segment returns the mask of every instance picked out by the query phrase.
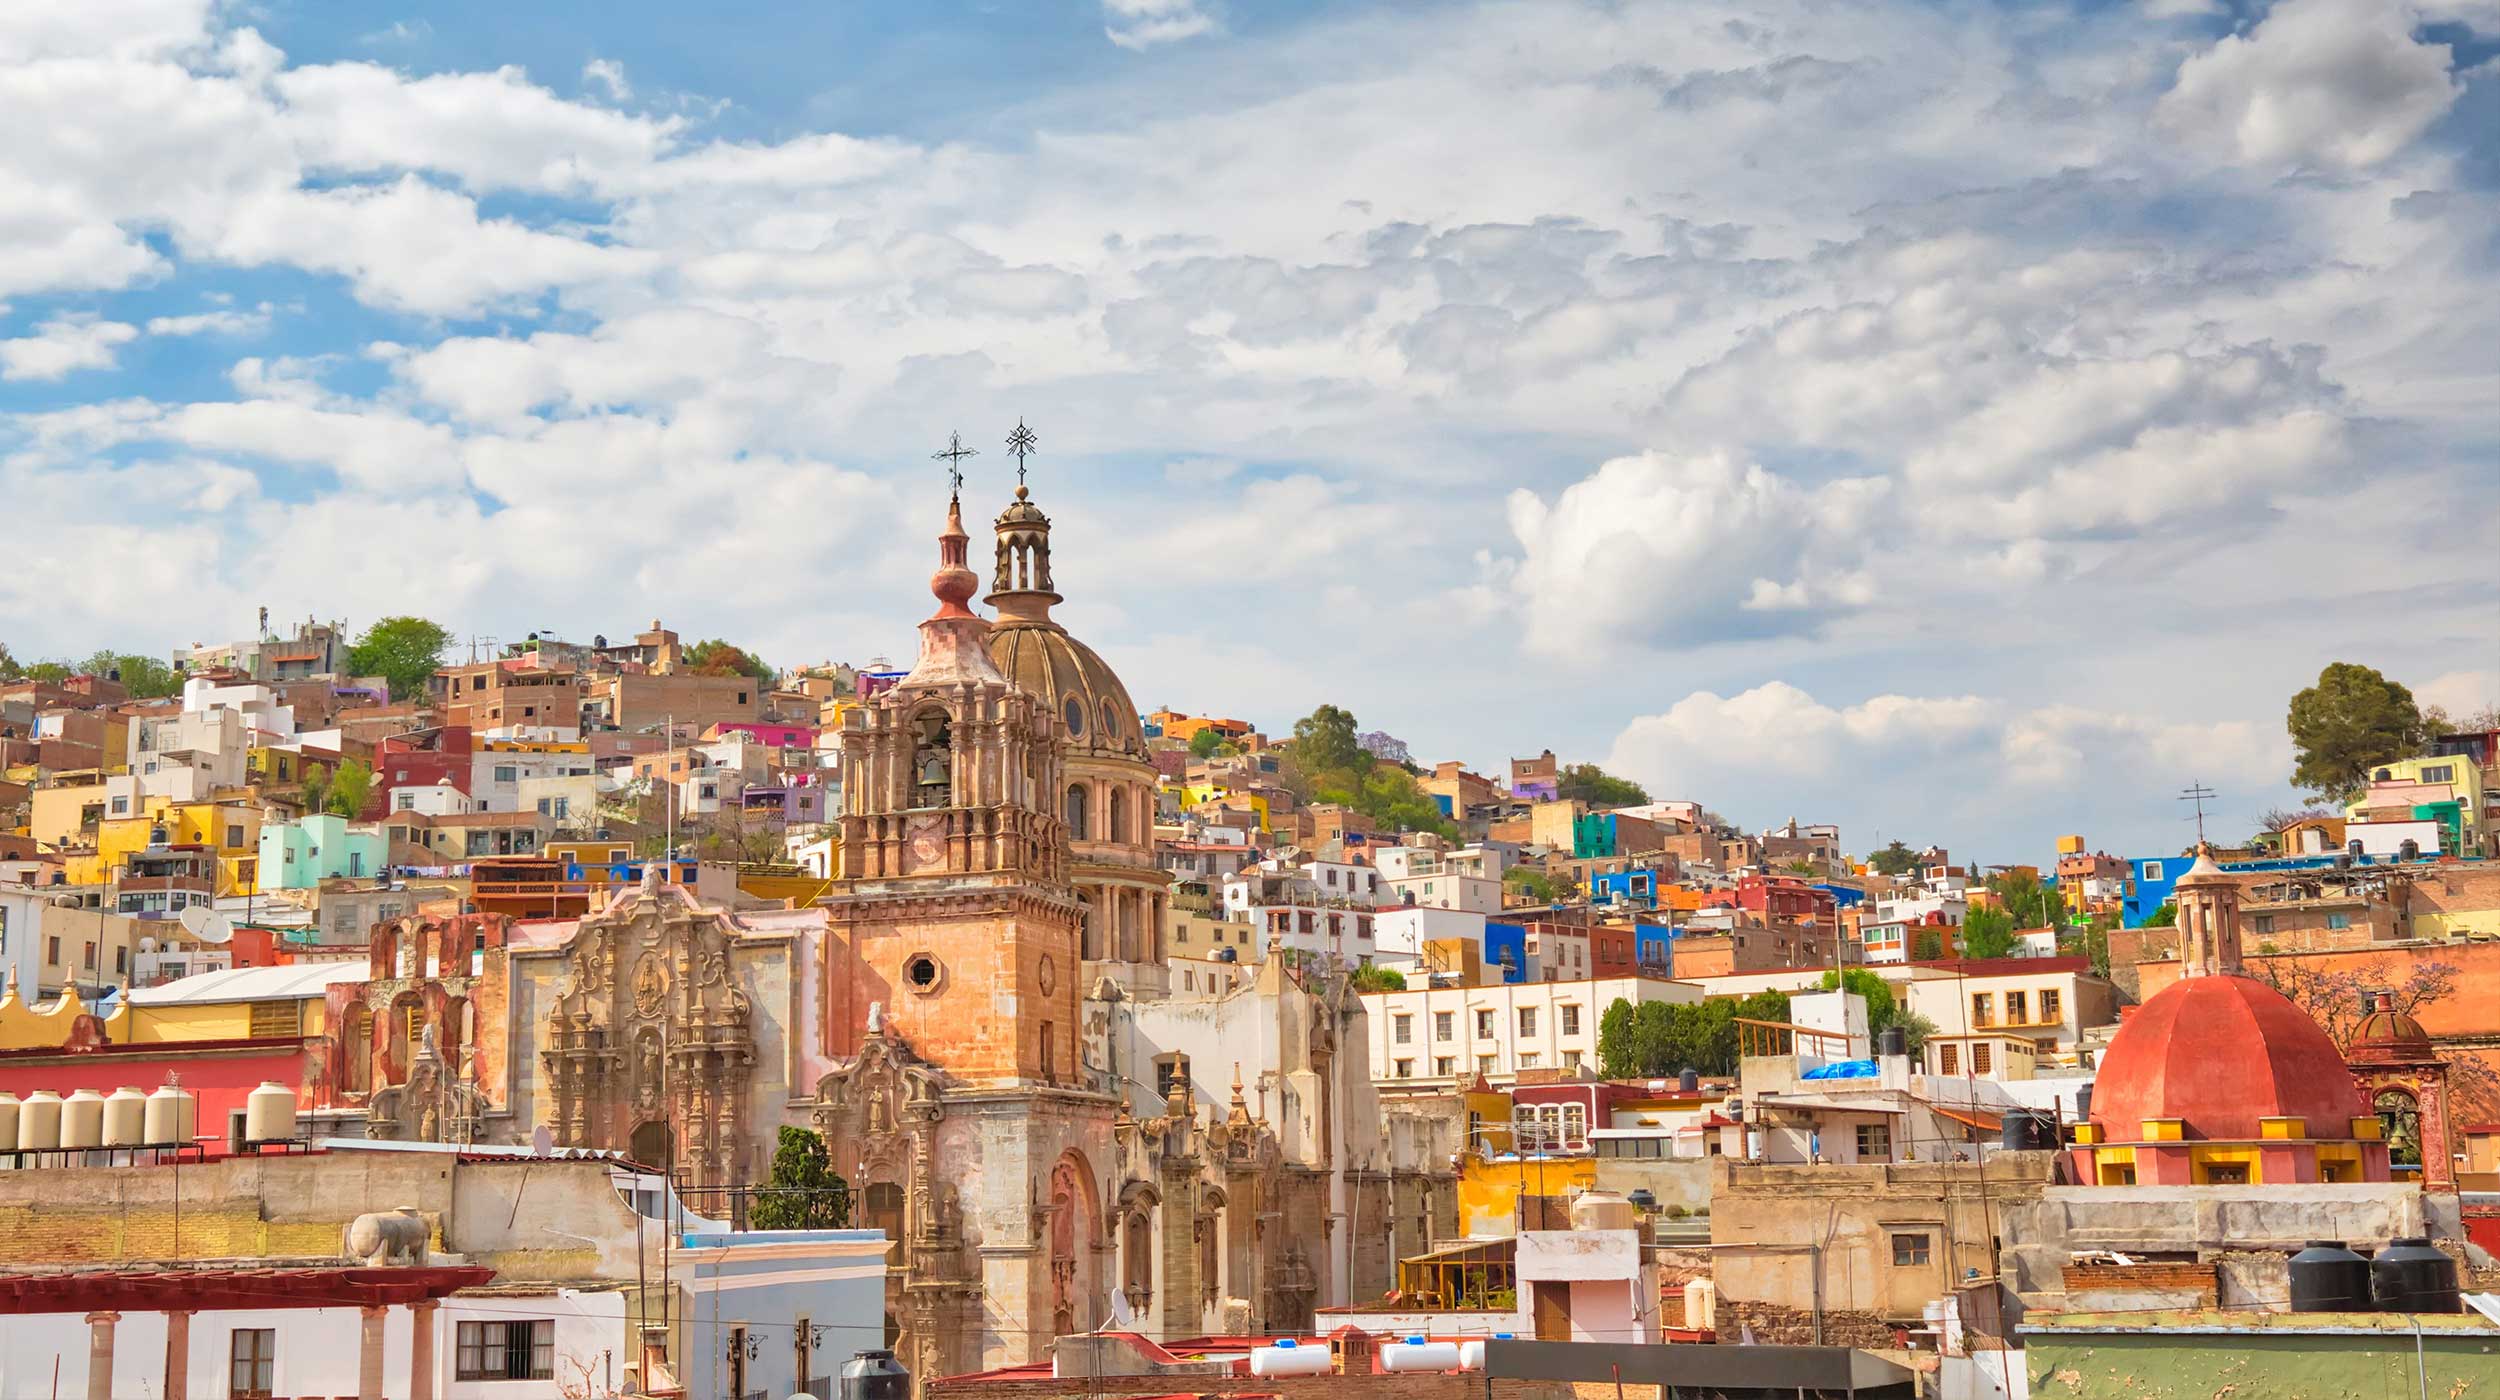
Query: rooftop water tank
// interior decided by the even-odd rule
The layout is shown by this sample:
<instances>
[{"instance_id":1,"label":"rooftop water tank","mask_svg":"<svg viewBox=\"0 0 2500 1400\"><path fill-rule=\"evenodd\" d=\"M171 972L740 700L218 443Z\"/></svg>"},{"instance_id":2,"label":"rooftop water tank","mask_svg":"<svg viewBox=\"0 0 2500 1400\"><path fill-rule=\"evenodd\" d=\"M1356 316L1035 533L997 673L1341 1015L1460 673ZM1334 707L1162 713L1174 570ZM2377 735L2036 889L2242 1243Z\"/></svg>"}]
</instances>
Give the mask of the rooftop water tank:
<instances>
[{"instance_id":1,"label":"rooftop water tank","mask_svg":"<svg viewBox=\"0 0 2500 1400\"><path fill-rule=\"evenodd\" d=\"M66 1150L99 1149L103 1144L104 1099L93 1088L79 1088L62 1102L59 1145Z\"/></svg>"},{"instance_id":2,"label":"rooftop water tank","mask_svg":"<svg viewBox=\"0 0 2500 1400\"><path fill-rule=\"evenodd\" d=\"M15 1148L17 1141L19 1114L19 1099L13 1094L0 1090L0 1143L4 1143L10 1148Z\"/></svg>"},{"instance_id":3,"label":"rooftop water tank","mask_svg":"<svg viewBox=\"0 0 2500 1400\"><path fill-rule=\"evenodd\" d=\"M141 1145L145 1139L144 1129L147 1097L133 1086L121 1086L106 1098L103 1125L103 1145L107 1147L133 1147Z\"/></svg>"},{"instance_id":4,"label":"rooftop water tank","mask_svg":"<svg viewBox=\"0 0 2500 1400\"><path fill-rule=\"evenodd\" d=\"M2428 1236L2398 1237L2371 1259L2372 1296L2379 1311L2413 1313L2458 1313L2463 1311L2455 1260L2432 1246Z\"/></svg>"},{"instance_id":5,"label":"rooftop water tank","mask_svg":"<svg viewBox=\"0 0 2500 1400\"><path fill-rule=\"evenodd\" d=\"M1417 1337L1403 1342L1384 1344L1379 1351L1382 1371L1394 1373L1415 1372L1446 1372L1461 1368L1460 1346L1454 1342L1432 1342Z\"/></svg>"},{"instance_id":6,"label":"rooftop water tank","mask_svg":"<svg viewBox=\"0 0 2500 1400\"><path fill-rule=\"evenodd\" d=\"M190 1143L196 1136L196 1099L190 1092L168 1083L149 1094L145 1119L145 1140L150 1145L175 1145Z\"/></svg>"},{"instance_id":7,"label":"rooftop water tank","mask_svg":"<svg viewBox=\"0 0 2500 1400\"><path fill-rule=\"evenodd\" d=\"M1292 1338L1284 1338L1271 1345L1252 1348L1251 1357L1251 1374L1256 1377L1268 1377L1327 1374L1333 1370L1333 1363L1329 1350L1324 1347L1303 1347Z\"/></svg>"},{"instance_id":8,"label":"rooftop water tank","mask_svg":"<svg viewBox=\"0 0 2500 1400\"><path fill-rule=\"evenodd\" d=\"M274 1081L265 1081L248 1095L246 1104L245 1137L248 1142L284 1141L295 1137L296 1115L295 1092Z\"/></svg>"},{"instance_id":9,"label":"rooftop water tank","mask_svg":"<svg viewBox=\"0 0 2500 1400\"><path fill-rule=\"evenodd\" d=\"M2292 1312L2352 1312L2372 1310L2372 1272L2369 1260L2347 1248L2342 1240L2310 1240L2302 1251L2292 1256L2288 1262L2290 1306Z\"/></svg>"},{"instance_id":10,"label":"rooftop water tank","mask_svg":"<svg viewBox=\"0 0 2500 1400\"><path fill-rule=\"evenodd\" d=\"M857 1352L841 1371L839 1393L841 1400L909 1400L911 1389L911 1373L900 1365L892 1352L884 1349L868 1349Z\"/></svg>"},{"instance_id":11,"label":"rooftop water tank","mask_svg":"<svg viewBox=\"0 0 2500 1400\"><path fill-rule=\"evenodd\" d=\"M1633 1205L1623 1196L1609 1190L1589 1190L1576 1197L1570 1205L1571 1228L1576 1231L1601 1230L1627 1230L1636 1228L1636 1215Z\"/></svg>"},{"instance_id":12,"label":"rooftop water tank","mask_svg":"<svg viewBox=\"0 0 2500 1400\"><path fill-rule=\"evenodd\" d=\"M49 1090L37 1090L28 1096L20 1106L18 1132L16 1147L21 1152L58 1150L60 1143L62 1103L58 1095Z\"/></svg>"}]
</instances>

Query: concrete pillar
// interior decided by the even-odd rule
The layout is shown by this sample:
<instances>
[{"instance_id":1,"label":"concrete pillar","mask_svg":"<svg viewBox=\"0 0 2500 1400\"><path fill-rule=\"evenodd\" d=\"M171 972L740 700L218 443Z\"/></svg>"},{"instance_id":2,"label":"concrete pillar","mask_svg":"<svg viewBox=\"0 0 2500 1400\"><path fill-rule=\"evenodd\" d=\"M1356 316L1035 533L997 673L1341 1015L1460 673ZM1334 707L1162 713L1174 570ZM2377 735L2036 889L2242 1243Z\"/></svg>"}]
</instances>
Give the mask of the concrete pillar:
<instances>
[{"instance_id":1,"label":"concrete pillar","mask_svg":"<svg viewBox=\"0 0 2500 1400\"><path fill-rule=\"evenodd\" d=\"M387 1308L383 1306L367 1306L362 1308L358 1400L386 1400L384 1384L384 1331Z\"/></svg>"},{"instance_id":2,"label":"concrete pillar","mask_svg":"<svg viewBox=\"0 0 2500 1400\"><path fill-rule=\"evenodd\" d=\"M162 1393L165 1400L187 1400L187 1382L190 1326L192 1315L189 1311L169 1310L166 1315L167 1329L165 1352L165 1379Z\"/></svg>"},{"instance_id":3,"label":"concrete pillar","mask_svg":"<svg viewBox=\"0 0 2500 1400\"><path fill-rule=\"evenodd\" d=\"M412 1338L408 1400L435 1400L436 1388L435 1336L439 1306L438 1300L424 1299L411 1303Z\"/></svg>"},{"instance_id":4,"label":"concrete pillar","mask_svg":"<svg viewBox=\"0 0 2500 1400\"><path fill-rule=\"evenodd\" d=\"M86 1320L90 1326L90 1347L85 1394L88 1400L114 1400L113 1378L115 1354L115 1330L120 1314L114 1311L100 1311L86 1314Z\"/></svg>"}]
</instances>

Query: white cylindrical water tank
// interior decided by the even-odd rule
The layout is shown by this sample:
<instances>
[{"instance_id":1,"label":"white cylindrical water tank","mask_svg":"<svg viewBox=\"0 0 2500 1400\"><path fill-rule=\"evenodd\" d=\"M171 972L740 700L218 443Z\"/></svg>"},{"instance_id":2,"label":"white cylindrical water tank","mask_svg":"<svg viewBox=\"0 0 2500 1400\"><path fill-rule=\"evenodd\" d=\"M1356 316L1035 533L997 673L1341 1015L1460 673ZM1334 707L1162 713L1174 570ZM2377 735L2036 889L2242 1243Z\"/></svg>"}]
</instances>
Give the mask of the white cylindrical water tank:
<instances>
[{"instance_id":1,"label":"white cylindrical water tank","mask_svg":"<svg viewBox=\"0 0 2500 1400\"><path fill-rule=\"evenodd\" d=\"M1570 1208L1571 1227L1576 1231L1603 1230L1627 1230L1636 1228L1635 1211L1628 1199L1612 1191L1593 1189L1580 1193L1572 1202Z\"/></svg>"},{"instance_id":2,"label":"white cylindrical water tank","mask_svg":"<svg viewBox=\"0 0 2500 1400\"><path fill-rule=\"evenodd\" d=\"M247 1141L258 1142L290 1139L295 1136L296 1114L296 1099L293 1091L274 1081L265 1081L247 1096L245 1134Z\"/></svg>"},{"instance_id":3,"label":"white cylindrical water tank","mask_svg":"<svg viewBox=\"0 0 2500 1400\"><path fill-rule=\"evenodd\" d=\"M58 1095L48 1090L38 1090L28 1096L20 1107L17 1147L20 1152L57 1150L60 1145L60 1134L62 1103Z\"/></svg>"},{"instance_id":4,"label":"white cylindrical water tank","mask_svg":"<svg viewBox=\"0 0 2500 1400\"><path fill-rule=\"evenodd\" d=\"M66 1151L101 1148L104 1110L104 1098L91 1088L80 1088L64 1100L61 1108L59 1146Z\"/></svg>"},{"instance_id":5,"label":"white cylindrical water tank","mask_svg":"<svg viewBox=\"0 0 2500 1400\"><path fill-rule=\"evenodd\" d=\"M1253 1348L1251 1355L1251 1374L1256 1377L1268 1377L1327 1374L1333 1370L1333 1361L1329 1349L1323 1346L1300 1346L1292 1339L1282 1339L1277 1344Z\"/></svg>"},{"instance_id":6,"label":"white cylindrical water tank","mask_svg":"<svg viewBox=\"0 0 2500 1400\"><path fill-rule=\"evenodd\" d=\"M1379 1350L1382 1370L1386 1372L1444 1372L1458 1369L1461 1364L1461 1348L1456 1342L1434 1342L1417 1339L1404 1342L1384 1344Z\"/></svg>"},{"instance_id":7,"label":"white cylindrical water tank","mask_svg":"<svg viewBox=\"0 0 2500 1400\"><path fill-rule=\"evenodd\" d=\"M196 1134L196 1098L187 1091L168 1083L149 1094L145 1119L145 1138L149 1145L176 1145L190 1143Z\"/></svg>"},{"instance_id":8,"label":"white cylindrical water tank","mask_svg":"<svg viewBox=\"0 0 2500 1400\"><path fill-rule=\"evenodd\" d=\"M133 1086L121 1086L105 1099L103 1130L103 1144L108 1147L131 1147L141 1145L145 1140L146 1096Z\"/></svg>"},{"instance_id":9,"label":"white cylindrical water tank","mask_svg":"<svg viewBox=\"0 0 2500 1400\"><path fill-rule=\"evenodd\" d=\"M1480 1338L1459 1343L1459 1353L1458 1370L1481 1373L1485 1366L1486 1343Z\"/></svg>"},{"instance_id":10,"label":"white cylindrical water tank","mask_svg":"<svg viewBox=\"0 0 2500 1400\"><path fill-rule=\"evenodd\" d=\"M13 1150L17 1142L20 1106L17 1096L0 1090L0 1142Z\"/></svg>"}]
</instances>

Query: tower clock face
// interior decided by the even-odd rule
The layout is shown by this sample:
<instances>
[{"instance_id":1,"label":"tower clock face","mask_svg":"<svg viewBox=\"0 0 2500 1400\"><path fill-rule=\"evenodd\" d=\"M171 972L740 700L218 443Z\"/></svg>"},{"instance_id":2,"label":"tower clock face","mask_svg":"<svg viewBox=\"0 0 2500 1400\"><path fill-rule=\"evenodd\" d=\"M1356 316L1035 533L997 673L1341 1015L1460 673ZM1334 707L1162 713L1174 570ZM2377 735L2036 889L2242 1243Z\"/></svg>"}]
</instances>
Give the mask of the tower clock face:
<instances>
[{"instance_id":1,"label":"tower clock face","mask_svg":"<svg viewBox=\"0 0 2500 1400\"><path fill-rule=\"evenodd\" d=\"M912 868L921 868L938 864L943 856L943 818L934 816L915 819L907 828L906 840Z\"/></svg>"}]
</instances>

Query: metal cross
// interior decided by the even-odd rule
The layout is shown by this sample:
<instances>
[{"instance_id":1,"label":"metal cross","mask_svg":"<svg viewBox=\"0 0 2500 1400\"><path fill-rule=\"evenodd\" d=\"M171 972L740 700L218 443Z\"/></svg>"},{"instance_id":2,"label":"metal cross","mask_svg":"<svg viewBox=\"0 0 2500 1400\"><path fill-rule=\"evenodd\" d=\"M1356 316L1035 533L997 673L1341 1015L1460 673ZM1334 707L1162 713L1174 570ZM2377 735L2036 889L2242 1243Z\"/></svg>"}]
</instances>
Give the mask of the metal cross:
<instances>
[{"instance_id":1,"label":"metal cross","mask_svg":"<svg viewBox=\"0 0 2500 1400\"><path fill-rule=\"evenodd\" d=\"M1019 417L1018 425L1006 440L1007 449L1016 457L1019 487L1025 485L1026 459L1037 447L1037 438Z\"/></svg>"},{"instance_id":2,"label":"metal cross","mask_svg":"<svg viewBox=\"0 0 2500 1400\"><path fill-rule=\"evenodd\" d=\"M948 460L950 464L950 484L953 491L959 495L963 479L961 463L963 458L977 454L977 450L961 445L959 433L950 433L950 443L949 448L931 455L934 460Z\"/></svg>"}]
</instances>

